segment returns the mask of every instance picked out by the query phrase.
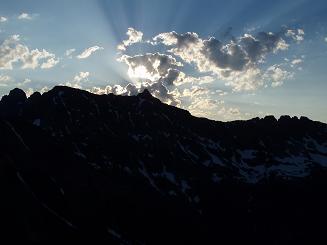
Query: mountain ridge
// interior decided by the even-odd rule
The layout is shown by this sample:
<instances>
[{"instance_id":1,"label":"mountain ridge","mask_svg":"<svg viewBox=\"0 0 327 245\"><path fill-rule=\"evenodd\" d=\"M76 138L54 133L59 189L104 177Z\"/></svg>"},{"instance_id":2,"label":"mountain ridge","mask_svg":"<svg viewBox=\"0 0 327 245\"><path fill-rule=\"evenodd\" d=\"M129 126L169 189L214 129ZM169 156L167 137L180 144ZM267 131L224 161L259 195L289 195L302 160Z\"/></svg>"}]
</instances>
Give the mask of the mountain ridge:
<instances>
[{"instance_id":1,"label":"mountain ridge","mask_svg":"<svg viewBox=\"0 0 327 245\"><path fill-rule=\"evenodd\" d=\"M243 121L247 121L261 119L267 118L265 119L275 120L279 121L281 118L282 120L289 119L293 119L308 120L319 123L326 124L326 123L319 121L310 119L306 116L294 116L292 117L288 115L282 115L278 118L272 115L266 115L264 118L256 117L246 120L238 120L226 121L228 122ZM102 95L92 93L83 89L75 88L63 85L57 85L45 93L53 93L61 91L80 92L97 96L101 96L105 95L107 96L111 96L115 95L113 93L105 94L100 94ZM0 101L7 98L8 97L21 97L18 99L23 100L27 100L28 98L26 95L25 91L19 88L15 88L11 90L10 91L8 95L3 95ZM114 96L131 97L139 97L147 99L153 99L163 104L160 100L156 98L150 93L148 89L144 89L143 91L138 94L134 96L116 95ZM40 92L36 91L28 97L37 97L42 96ZM199 117L191 115L194 117L201 118L203 118L211 121L220 122L222 121L215 120L204 117ZM177 108L181 110L186 110L170 105L169 106Z\"/></svg>"}]
</instances>

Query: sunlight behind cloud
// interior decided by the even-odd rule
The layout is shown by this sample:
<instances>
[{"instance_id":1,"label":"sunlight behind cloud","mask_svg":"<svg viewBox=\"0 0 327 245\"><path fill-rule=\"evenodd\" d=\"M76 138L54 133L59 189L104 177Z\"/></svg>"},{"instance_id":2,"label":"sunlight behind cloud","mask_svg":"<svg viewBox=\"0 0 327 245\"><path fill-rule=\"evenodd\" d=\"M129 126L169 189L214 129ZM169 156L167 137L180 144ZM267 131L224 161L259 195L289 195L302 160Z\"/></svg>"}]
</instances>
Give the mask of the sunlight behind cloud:
<instances>
[{"instance_id":1,"label":"sunlight behind cloud","mask_svg":"<svg viewBox=\"0 0 327 245\"><path fill-rule=\"evenodd\" d=\"M151 75L147 70L145 66L139 66L134 69L128 69L128 74L130 78L136 78L145 79L154 80L158 79L158 77Z\"/></svg>"}]
</instances>

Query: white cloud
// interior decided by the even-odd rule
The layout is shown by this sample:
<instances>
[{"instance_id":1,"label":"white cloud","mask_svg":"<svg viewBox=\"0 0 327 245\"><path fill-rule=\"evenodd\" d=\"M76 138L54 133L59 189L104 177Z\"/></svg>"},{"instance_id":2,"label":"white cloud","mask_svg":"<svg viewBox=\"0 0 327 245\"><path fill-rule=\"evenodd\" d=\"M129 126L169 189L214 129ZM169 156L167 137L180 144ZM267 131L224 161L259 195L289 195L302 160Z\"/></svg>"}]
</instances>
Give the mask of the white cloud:
<instances>
[{"instance_id":1,"label":"white cloud","mask_svg":"<svg viewBox=\"0 0 327 245\"><path fill-rule=\"evenodd\" d=\"M326 38L325 36L324 41L327 42L327 37Z\"/></svg>"},{"instance_id":2,"label":"white cloud","mask_svg":"<svg viewBox=\"0 0 327 245\"><path fill-rule=\"evenodd\" d=\"M7 82L9 82L13 79L9 76L7 75L1 75L0 73L0 87L3 87L8 86Z\"/></svg>"},{"instance_id":3,"label":"white cloud","mask_svg":"<svg viewBox=\"0 0 327 245\"><path fill-rule=\"evenodd\" d=\"M29 89L25 90L26 96L29 97L34 93L34 89L32 88L27 88Z\"/></svg>"},{"instance_id":4,"label":"white cloud","mask_svg":"<svg viewBox=\"0 0 327 245\"><path fill-rule=\"evenodd\" d=\"M174 82L175 85L178 86L185 84L198 84L200 85L205 84L209 84L211 83L216 79L212 76L202 76L198 77L188 76L184 73L182 72L181 71L179 76Z\"/></svg>"},{"instance_id":5,"label":"white cloud","mask_svg":"<svg viewBox=\"0 0 327 245\"><path fill-rule=\"evenodd\" d=\"M182 108L187 109L192 115L201 117L205 117L213 119L226 120L232 120L241 119L242 115L238 108L230 107L226 105L224 100L217 98L217 96L223 96L227 94L225 91L219 90L212 92L209 88L193 85L192 87L183 89L181 92L176 88L173 92L176 100L181 100L181 104Z\"/></svg>"},{"instance_id":6,"label":"white cloud","mask_svg":"<svg viewBox=\"0 0 327 245\"><path fill-rule=\"evenodd\" d=\"M22 57L22 60L23 64L22 69L26 69L31 68L29 69L34 69L40 66L39 61L45 59L47 60L41 64L41 69L47 69L52 67L58 63L59 61L54 59L55 55L50 53L44 49L42 50L34 49L27 53Z\"/></svg>"},{"instance_id":7,"label":"white cloud","mask_svg":"<svg viewBox=\"0 0 327 245\"><path fill-rule=\"evenodd\" d=\"M260 87L264 85L264 80L262 77L262 71L258 68L253 67L255 68L250 68L244 71L231 73L229 76L224 78L226 85L231 86L234 91L248 91L255 90Z\"/></svg>"},{"instance_id":8,"label":"white cloud","mask_svg":"<svg viewBox=\"0 0 327 245\"><path fill-rule=\"evenodd\" d=\"M304 69L300 66L303 62L303 59L299 58L295 58L297 59L293 59L290 63L290 67L295 68L299 69L297 70L301 70Z\"/></svg>"},{"instance_id":9,"label":"white cloud","mask_svg":"<svg viewBox=\"0 0 327 245\"><path fill-rule=\"evenodd\" d=\"M226 108L227 107L222 107L217 113L222 119L226 121L235 120L240 120L242 119L242 115L239 109L234 107Z\"/></svg>"},{"instance_id":10,"label":"white cloud","mask_svg":"<svg viewBox=\"0 0 327 245\"><path fill-rule=\"evenodd\" d=\"M290 29L288 30L287 30L285 35L292 38L294 40L299 43L304 40L304 36L305 34L303 29L299 29L295 30Z\"/></svg>"},{"instance_id":11,"label":"white cloud","mask_svg":"<svg viewBox=\"0 0 327 245\"><path fill-rule=\"evenodd\" d=\"M87 90L90 92L96 94L108 94L112 93L116 95L130 95L128 90L127 87L124 87L118 84L113 86L107 85L107 86L103 88L99 87L93 87L90 89ZM135 93L136 94L140 91L136 90Z\"/></svg>"},{"instance_id":12,"label":"white cloud","mask_svg":"<svg viewBox=\"0 0 327 245\"><path fill-rule=\"evenodd\" d=\"M44 88L43 86L40 90L41 95L42 94L49 91L49 89L46 85Z\"/></svg>"},{"instance_id":13,"label":"white cloud","mask_svg":"<svg viewBox=\"0 0 327 245\"><path fill-rule=\"evenodd\" d=\"M97 46L93 46L91 47L90 47L86 49L80 54L76 57L79 59L83 59L87 58L95 52L99 50L103 50L105 48Z\"/></svg>"},{"instance_id":14,"label":"white cloud","mask_svg":"<svg viewBox=\"0 0 327 245\"><path fill-rule=\"evenodd\" d=\"M90 75L90 73L88 72L80 72L76 74L72 80L63 83L60 85L63 85L75 88L81 89L83 88L82 83L87 82Z\"/></svg>"},{"instance_id":15,"label":"white cloud","mask_svg":"<svg viewBox=\"0 0 327 245\"><path fill-rule=\"evenodd\" d=\"M301 63L304 61L301 59L295 59L291 61L292 66L293 65L296 65Z\"/></svg>"},{"instance_id":16,"label":"white cloud","mask_svg":"<svg viewBox=\"0 0 327 245\"><path fill-rule=\"evenodd\" d=\"M197 115L206 114L206 112L213 110L216 110L218 106L224 103L223 101L216 100L207 98L205 99L199 98L201 99L196 99L192 101L192 104L187 108L191 111L190 112Z\"/></svg>"},{"instance_id":17,"label":"white cloud","mask_svg":"<svg viewBox=\"0 0 327 245\"><path fill-rule=\"evenodd\" d=\"M271 81L271 85L272 87L276 87L281 86L284 82L286 80L292 79L294 75L294 73L284 70L278 65L273 65L269 67L265 73L264 76L266 79Z\"/></svg>"},{"instance_id":18,"label":"white cloud","mask_svg":"<svg viewBox=\"0 0 327 245\"><path fill-rule=\"evenodd\" d=\"M71 49L69 49L65 51L65 55L69 58L72 58L72 54L77 50L73 48Z\"/></svg>"},{"instance_id":19,"label":"white cloud","mask_svg":"<svg viewBox=\"0 0 327 245\"><path fill-rule=\"evenodd\" d=\"M180 97L192 97L190 98L202 95L207 95L209 92L209 90L205 88L197 86L193 86L190 88L185 88L179 96Z\"/></svg>"},{"instance_id":20,"label":"white cloud","mask_svg":"<svg viewBox=\"0 0 327 245\"><path fill-rule=\"evenodd\" d=\"M55 59L55 57L50 57L52 58L49 58L46 62L41 65L41 69L49 69L53 67L57 64L59 63L59 59Z\"/></svg>"},{"instance_id":21,"label":"white cloud","mask_svg":"<svg viewBox=\"0 0 327 245\"><path fill-rule=\"evenodd\" d=\"M75 74L74 81L75 82L87 81L88 78L90 74L89 72L79 72L76 76Z\"/></svg>"},{"instance_id":22,"label":"white cloud","mask_svg":"<svg viewBox=\"0 0 327 245\"><path fill-rule=\"evenodd\" d=\"M141 42L143 37L143 33L134 29L135 28L130 27L126 33L126 34L128 37L128 39L127 40L123 40L122 43L117 46L117 49L121 51L125 51L127 47L131 45L132 44L136 43Z\"/></svg>"},{"instance_id":23,"label":"white cloud","mask_svg":"<svg viewBox=\"0 0 327 245\"><path fill-rule=\"evenodd\" d=\"M30 87L26 89L24 89L24 90L26 94L27 97L30 97L35 91L33 90L35 89ZM45 86L40 89L37 90L42 94L50 90L49 89L47 86Z\"/></svg>"},{"instance_id":24,"label":"white cloud","mask_svg":"<svg viewBox=\"0 0 327 245\"><path fill-rule=\"evenodd\" d=\"M225 105L224 101L212 99L197 99L192 102L191 106L190 106L186 108L190 111L192 115L200 117L204 117L226 121L234 120L238 120L242 119L242 114L239 109L240 108L233 107L229 107Z\"/></svg>"},{"instance_id":25,"label":"white cloud","mask_svg":"<svg viewBox=\"0 0 327 245\"><path fill-rule=\"evenodd\" d=\"M21 13L18 17L19 20L31 20L32 18L33 17L29 14L24 12L25 13Z\"/></svg>"},{"instance_id":26,"label":"white cloud","mask_svg":"<svg viewBox=\"0 0 327 245\"><path fill-rule=\"evenodd\" d=\"M6 22L8 19L6 17L2 16L0 16L0 23Z\"/></svg>"},{"instance_id":27,"label":"white cloud","mask_svg":"<svg viewBox=\"0 0 327 245\"><path fill-rule=\"evenodd\" d=\"M24 57L25 54L29 52L27 47L23 45L18 43L19 39L19 35L13 35L7 39L3 41L3 42L0 46L0 69L12 69L12 64L20 60Z\"/></svg>"},{"instance_id":28,"label":"white cloud","mask_svg":"<svg viewBox=\"0 0 327 245\"><path fill-rule=\"evenodd\" d=\"M20 62L22 69L34 69L40 66L41 62L41 68L49 68L53 66L58 63L55 59L55 55L51 53L44 49L42 50L37 49L31 50L25 45L20 42L20 35L14 35L3 41L0 45L0 69L6 69L10 70L13 69L13 64Z\"/></svg>"},{"instance_id":29,"label":"white cloud","mask_svg":"<svg viewBox=\"0 0 327 245\"><path fill-rule=\"evenodd\" d=\"M17 86L22 87L22 86L26 86L26 85L31 83L33 81L31 79L27 78L25 78L22 82L18 83L17 82Z\"/></svg>"},{"instance_id":30,"label":"white cloud","mask_svg":"<svg viewBox=\"0 0 327 245\"><path fill-rule=\"evenodd\" d=\"M22 84L24 84L31 83L31 79L26 78L26 80L25 78Z\"/></svg>"},{"instance_id":31,"label":"white cloud","mask_svg":"<svg viewBox=\"0 0 327 245\"><path fill-rule=\"evenodd\" d=\"M11 80L11 77L7 75L0 75L0 82L6 82Z\"/></svg>"}]
</instances>

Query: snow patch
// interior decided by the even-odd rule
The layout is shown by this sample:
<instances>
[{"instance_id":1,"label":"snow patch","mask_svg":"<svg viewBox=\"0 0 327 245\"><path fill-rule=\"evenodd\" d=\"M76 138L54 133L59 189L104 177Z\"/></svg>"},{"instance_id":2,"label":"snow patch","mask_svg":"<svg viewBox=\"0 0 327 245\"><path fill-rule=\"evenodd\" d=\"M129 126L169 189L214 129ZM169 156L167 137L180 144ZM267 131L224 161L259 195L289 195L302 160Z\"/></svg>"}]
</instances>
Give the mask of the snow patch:
<instances>
[{"instance_id":1,"label":"snow patch","mask_svg":"<svg viewBox=\"0 0 327 245\"><path fill-rule=\"evenodd\" d=\"M38 126L39 127L41 123L41 121L38 117L38 119L36 119L33 121L33 125Z\"/></svg>"}]
</instances>

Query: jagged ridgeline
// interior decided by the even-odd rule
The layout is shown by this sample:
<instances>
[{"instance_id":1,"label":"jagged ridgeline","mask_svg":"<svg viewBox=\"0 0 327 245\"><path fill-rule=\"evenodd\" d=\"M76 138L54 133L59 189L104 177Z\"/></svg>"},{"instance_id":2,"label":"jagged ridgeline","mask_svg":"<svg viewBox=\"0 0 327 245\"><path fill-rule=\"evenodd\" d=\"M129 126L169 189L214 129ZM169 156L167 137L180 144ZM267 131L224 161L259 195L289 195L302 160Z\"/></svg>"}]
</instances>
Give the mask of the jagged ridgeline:
<instances>
[{"instance_id":1,"label":"jagged ridgeline","mask_svg":"<svg viewBox=\"0 0 327 245\"><path fill-rule=\"evenodd\" d=\"M28 98L22 90L15 89L1 99L0 106L0 163L1 203L0 210L2 227L0 239L9 239L13 242L20 241L45 242L107 242L111 244L214 244L239 242L257 244L298 244L327 241L325 234L327 215L327 125L304 117L299 118L284 116L277 120L271 116L244 121L220 122L194 117L187 111L163 104L146 90L137 96L96 95L85 91L62 86L58 86L43 94L35 93Z\"/></svg>"}]
</instances>

